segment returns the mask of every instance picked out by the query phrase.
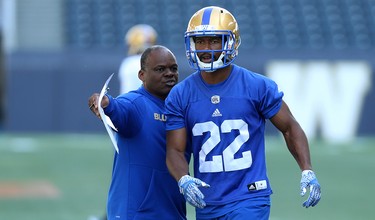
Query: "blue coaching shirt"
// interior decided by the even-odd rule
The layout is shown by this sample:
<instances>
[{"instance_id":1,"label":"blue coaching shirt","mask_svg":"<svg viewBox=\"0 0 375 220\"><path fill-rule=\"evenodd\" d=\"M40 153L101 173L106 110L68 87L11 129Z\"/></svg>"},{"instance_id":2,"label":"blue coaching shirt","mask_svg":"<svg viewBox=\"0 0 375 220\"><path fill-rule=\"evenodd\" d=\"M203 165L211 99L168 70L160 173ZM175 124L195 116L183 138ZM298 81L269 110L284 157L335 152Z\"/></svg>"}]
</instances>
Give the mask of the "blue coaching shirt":
<instances>
[{"instance_id":1,"label":"blue coaching shirt","mask_svg":"<svg viewBox=\"0 0 375 220\"><path fill-rule=\"evenodd\" d=\"M194 175L212 186L209 188L200 188L204 195L207 205L223 205L244 199L270 195L272 192L267 175L264 143L265 121L275 115L281 109L283 93L279 91L275 82L259 74L250 71L236 65L232 65L232 70L230 75L224 82L213 85L205 84L199 72L195 72L173 88L166 100L167 130L173 130L185 127L187 131L188 139L192 149L194 158ZM208 212L207 208L196 210L198 216Z\"/></svg>"},{"instance_id":2,"label":"blue coaching shirt","mask_svg":"<svg viewBox=\"0 0 375 220\"><path fill-rule=\"evenodd\" d=\"M110 104L104 109L105 114L109 116L118 130L117 138L119 150L119 155L115 151L111 183L108 195L107 210L108 219L122 220L137 219L147 220L162 219L169 220L186 219L186 207L184 197L179 191L176 181L169 173L166 164L166 143L164 107L164 101L153 96L146 91L142 86L138 90L127 93L115 98L108 96L110 100Z\"/></svg>"}]
</instances>

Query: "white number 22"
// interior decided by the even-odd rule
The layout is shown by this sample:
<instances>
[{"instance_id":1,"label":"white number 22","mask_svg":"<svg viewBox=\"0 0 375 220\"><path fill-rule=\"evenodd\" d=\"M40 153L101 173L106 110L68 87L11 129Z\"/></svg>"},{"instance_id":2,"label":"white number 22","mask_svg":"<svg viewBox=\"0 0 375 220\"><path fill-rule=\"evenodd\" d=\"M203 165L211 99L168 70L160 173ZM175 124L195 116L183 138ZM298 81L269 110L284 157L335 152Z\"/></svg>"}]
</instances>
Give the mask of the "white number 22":
<instances>
[{"instance_id":1,"label":"white number 22","mask_svg":"<svg viewBox=\"0 0 375 220\"><path fill-rule=\"evenodd\" d=\"M234 158L234 154L238 152L241 146L249 139L248 124L242 120L225 120L221 125L219 130L219 128L214 122L210 121L202 123L198 123L193 127L192 132L194 136L200 136L206 132L210 132L210 136L203 144L201 149L199 153L199 171L202 173L215 172L232 171L244 169L249 168L252 164L252 159L251 150L242 152L242 158ZM212 161L206 161L206 157L208 153L214 149L220 141L220 129L223 134L224 133L229 133L233 130L238 130L239 134L224 150L221 155L216 155L212 157Z\"/></svg>"}]
</instances>

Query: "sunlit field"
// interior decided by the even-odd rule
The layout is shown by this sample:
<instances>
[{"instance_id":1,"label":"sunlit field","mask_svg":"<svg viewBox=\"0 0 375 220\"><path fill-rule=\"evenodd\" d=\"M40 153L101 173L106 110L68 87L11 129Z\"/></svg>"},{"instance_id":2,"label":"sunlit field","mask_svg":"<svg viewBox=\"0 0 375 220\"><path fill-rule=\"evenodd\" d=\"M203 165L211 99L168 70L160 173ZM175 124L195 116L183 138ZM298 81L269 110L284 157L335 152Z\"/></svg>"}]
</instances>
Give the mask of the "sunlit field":
<instances>
[{"instance_id":1,"label":"sunlit field","mask_svg":"<svg viewBox=\"0 0 375 220\"><path fill-rule=\"evenodd\" d=\"M12 135L0 134L0 219L13 220L87 220L91 216L101 216L105 213L106 197L111 175L113 147L108 136L104 134L56 134L52 135L42 134L22 134ZM320 141L311 142L311 151L313 166L322 187L322 199L317 207L306 209L301 206L304 199L299 196L300 171L296 163L288 151L281 137L267 137L267 156L269 176L274 193L272 197L271 220L284 220L302 219L306 220L337 219L343 220L360 219L372 219L373 189L372 185L375 181L374 171L375 165L375 138L360 138L349 144L331 144ZM195 219L193 208L188 205L188 219Z\"/></svg>"}]
</instances>

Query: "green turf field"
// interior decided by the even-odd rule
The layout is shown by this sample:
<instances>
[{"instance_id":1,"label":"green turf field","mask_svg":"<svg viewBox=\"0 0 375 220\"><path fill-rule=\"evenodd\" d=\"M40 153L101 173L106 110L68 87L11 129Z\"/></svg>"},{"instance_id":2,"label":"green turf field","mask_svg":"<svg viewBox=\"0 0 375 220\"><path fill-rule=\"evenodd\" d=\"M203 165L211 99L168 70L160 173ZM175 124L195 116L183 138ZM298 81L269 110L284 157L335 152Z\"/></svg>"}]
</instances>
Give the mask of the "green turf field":
<instances>
[{"instance_id":1,"label":"green turf field","mask_svg":"<svg viewBox=\"0 0 375 220\"><path fill-rule=\"evenodd\" d=\"M67 134L63 135L10 135L0 134L0 220L87 220L90 215L100 216L104 213L107 190L110 179L113 152L109 137L104 134L76 135ZM374 192L371 186L375 181L374 171L375 165L375 138L362 138L351 144L341 145L336 145L319 142L311 142L311 152L314 167L322 187L322 199L317 207L306 209L301 206L303 200L299 195L299 187L300 173L294 160L279 137L267 137L267 155L269 175L274 192L272 199L271 220L287 220L302 219L307 220L338 219L342 220L361 219L373 219L372 209ZM194 219L193 209L189 206L189 219Z\"/></svg>"}]
</instances>

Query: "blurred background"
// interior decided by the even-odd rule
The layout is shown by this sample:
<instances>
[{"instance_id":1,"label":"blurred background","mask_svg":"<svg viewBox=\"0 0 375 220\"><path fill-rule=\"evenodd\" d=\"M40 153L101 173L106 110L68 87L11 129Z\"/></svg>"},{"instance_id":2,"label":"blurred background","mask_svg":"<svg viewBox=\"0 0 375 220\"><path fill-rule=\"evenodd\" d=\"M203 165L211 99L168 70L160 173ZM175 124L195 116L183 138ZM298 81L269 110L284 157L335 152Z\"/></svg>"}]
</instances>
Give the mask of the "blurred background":
<instances>
[{"instance_id":1,"label":"blurred background","mask_svg":"<svg viewBox=\"0 0 375 220\"><path fill-rule=\"evenodd\" d=\"M124 36L128 29L137 24L150 24L158 33L158 43L169 47L176 55L180 68L180 80L192 72L185 57L184 44L184 34L188 22L193 13L203 7L213 5L224 7L235 16L239 25L242 42L236 64L270 77L276 81L285 93L285 99L309 137L315 167L318 171L318 178L332 190L324 190L321 208L306 211L298 208L302 200L298 197L299 171L274 128L268 124L267 139L269 143L270 176L274 177L275 201L271 219L329 219L336 217L348 219L370 216L365 196L372 192L368 184L374 181L364 170L373 168L375 125L375 95L373 74L375 67L375 0L163 0L1 0L0 18L1 22L0 31L1 48L0 65L0 219L84 219L91 214L100 215L104 213L106 194L110 177L112 158L111 144L103 126L90 112L87 106L88 97L94 92L98 92L110 74L117 74L121 61L126 55ZM348 213L333 209L329 204L338 203L337 207L345 207L344 202L350 202L354 211ZM117 77L112 78L109 93L115 96L119 94L119 83ZM352 202L348 199L347 188L354 188ZM293 170L287 176L281 175L285 170ZM46 192L34 186L41 186L50 191ZM298 196L284 192L289 189Z\"/></svg>"}]
</instances>

